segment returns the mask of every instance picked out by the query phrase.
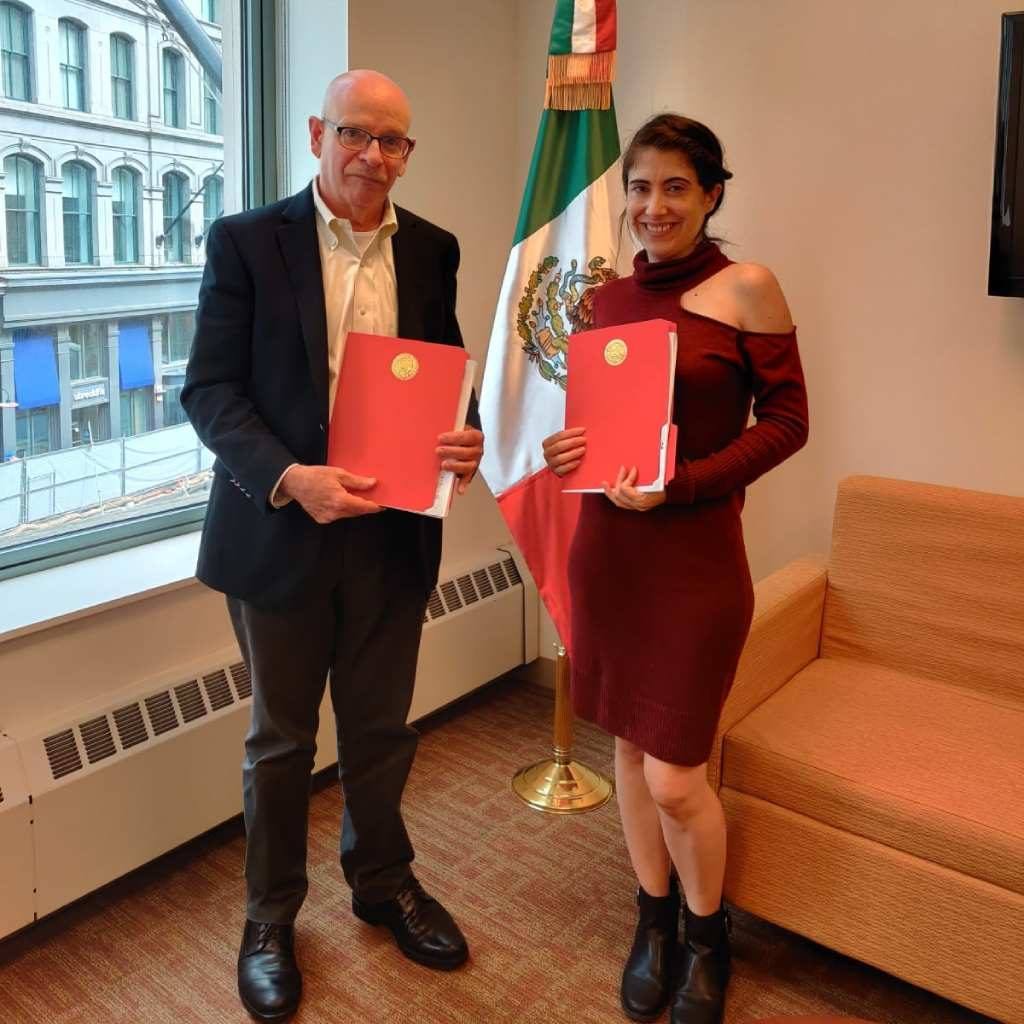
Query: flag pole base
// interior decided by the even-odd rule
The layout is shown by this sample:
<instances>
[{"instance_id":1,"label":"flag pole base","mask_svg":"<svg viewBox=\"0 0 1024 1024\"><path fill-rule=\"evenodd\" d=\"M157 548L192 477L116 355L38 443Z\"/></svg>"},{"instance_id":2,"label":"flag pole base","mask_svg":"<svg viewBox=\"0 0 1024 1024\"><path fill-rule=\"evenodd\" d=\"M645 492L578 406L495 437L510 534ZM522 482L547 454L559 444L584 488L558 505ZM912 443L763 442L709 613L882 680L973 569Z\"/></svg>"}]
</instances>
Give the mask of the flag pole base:
<instances>
[{"instance_id":1,"label":"flag pole base","mask_svg":"<svg viewBox=\"0 0 1024 1024\"><path fill-rule=\"evenodd\" d=\"M609 801L612 793L612 783L599 773L583 764L570 760L548 759L521 770L513 777L512 786L515 793L531 807L543 811L566 814L583 812L599 808Z\"/></svg>"}]
</instances>

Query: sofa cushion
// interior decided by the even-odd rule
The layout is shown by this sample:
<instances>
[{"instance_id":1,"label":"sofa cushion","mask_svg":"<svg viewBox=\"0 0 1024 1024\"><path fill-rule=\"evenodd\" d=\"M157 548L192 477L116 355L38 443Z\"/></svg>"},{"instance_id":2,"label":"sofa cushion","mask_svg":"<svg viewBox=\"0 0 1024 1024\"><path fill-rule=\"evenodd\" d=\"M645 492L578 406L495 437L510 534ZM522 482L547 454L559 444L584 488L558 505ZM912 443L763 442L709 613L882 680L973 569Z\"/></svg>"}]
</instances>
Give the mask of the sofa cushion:
<instances>
[{"instance_id":1,"label":"sofa cushion","mask_svg":"<svg viewBox=\"0 0 1024 1024\"><path fill-rule=\"evenodd\" d=\"M724 742L723 784L839 828L1024 895L1024 709L1016 703L861 662L818 658L728 732Z\"/></svg>"},{"instance_id":2,"label":"sofa cushion","mask_svg":"<svg viewBox=\"0 0 1024 1024\"><path fill-rule=\"evenodd\" d=\"M821 656L868 661L997 697L1013 697L1024 706L1024 498L871 477L850 477L840 484L837 496L821 648Z\"/></svg>"}]
</instances>

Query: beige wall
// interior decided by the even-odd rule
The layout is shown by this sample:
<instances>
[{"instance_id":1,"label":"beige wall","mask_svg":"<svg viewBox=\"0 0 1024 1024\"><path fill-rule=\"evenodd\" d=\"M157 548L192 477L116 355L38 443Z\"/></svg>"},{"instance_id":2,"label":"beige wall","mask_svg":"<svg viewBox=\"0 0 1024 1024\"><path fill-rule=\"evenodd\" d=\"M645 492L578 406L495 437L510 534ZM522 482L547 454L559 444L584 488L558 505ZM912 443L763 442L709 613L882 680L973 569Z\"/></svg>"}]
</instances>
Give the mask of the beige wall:
<instances>
[{"instance_id":1,"label":"beige wall","mask_svg":"<svg viewBox=\"0 0 1024 1024\"><path fill-rule=\"evenodd\" d=\"M461 247L458 312L468 351L479 361L481 374L496 301L513 233L519 198L514 166L516 157L517 67L515 45L516 5L505 0L435 0L430 4L401 0L349 0L349 66L375 68L393 76L411 96L416 147L406 175L392 192L397 203L456 233ZM467 497L457 502L445 530L445 558L454 563L479 551L482 544L505 541L509 535L492 496L478 477Z\"/></svg>"},{"instance_id":2,"label":"beige wall","mask_svg":"<svg viewBox=\"0 0 1024 1024\"><path fill-rule=\"evenodd\" d=\"M855 5L834 0L619 0L619 79L615 88L620 130L624 137L652 113L671 108L706 121L721 135L735 177L716 229L732 241L731 256L769 264L781 280L799 328L812 412L811 443L798 456L751 488L744 522L754 575L760 577L806 549L827 549L835 484L845 474L867 472L1019 494L1024 493L1024 299L988 298L986 291L1000 22L1003 0L860 0ZM536 65L549 29L551 4L545 0L522 0L519 41L522 66ZM522 84L532 107L539 104L541 84L528 75ZM524 137L518 158L522 168L532 142ZM536 123L532 109L521 114L521 124Z\"/></svg>"}]
</instances>

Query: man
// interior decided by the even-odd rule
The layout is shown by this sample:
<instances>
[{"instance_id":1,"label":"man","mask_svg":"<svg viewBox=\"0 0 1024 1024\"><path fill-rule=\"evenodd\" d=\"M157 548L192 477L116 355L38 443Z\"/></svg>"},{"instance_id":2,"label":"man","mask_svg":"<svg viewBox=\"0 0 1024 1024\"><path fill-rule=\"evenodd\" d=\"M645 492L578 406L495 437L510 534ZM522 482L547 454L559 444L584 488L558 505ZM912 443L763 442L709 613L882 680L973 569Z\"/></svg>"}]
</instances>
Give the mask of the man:
<instances>
[{"instance_id":1,"label":"man","mask_svg":"<svg viewBox=\"0 0 1024 1024\"><path fill-rule=\"evenodd\" d=\"M243 766L246 847L247 917L238 964L239 995L257 1020L280 1021L296 1010L302 979L294 956L293 922L307 892L306 843L309 789L319 705L328 674L339 737L339 772L345 799L340 858L358 918L390 928L403 954L430 967L454 968L468 957L465 939L447 911L423 891L410 870L413 853L400 813L401 797L418 738L407 724L426 598L436 581L441 554L438 520L379 508L366 493L376 481L325 465L329 423L346 334L350 330L462 345L454 304L459 251L455 237L391 203L388 191L405 172L412 149L409 102L397 84L375 71L354 71L336 78L327 88L322 116L309 118L310 142L320 170L309 187L287 200L218 221L210 231L193 348L181 401L202 440L218 456L197 569L200 580L228 595L229 612L253 683L252 717ZM470 426L438 438L440 464L458 475L463 494L482 456L483 435Z\"/></svg>"}]
</instances>

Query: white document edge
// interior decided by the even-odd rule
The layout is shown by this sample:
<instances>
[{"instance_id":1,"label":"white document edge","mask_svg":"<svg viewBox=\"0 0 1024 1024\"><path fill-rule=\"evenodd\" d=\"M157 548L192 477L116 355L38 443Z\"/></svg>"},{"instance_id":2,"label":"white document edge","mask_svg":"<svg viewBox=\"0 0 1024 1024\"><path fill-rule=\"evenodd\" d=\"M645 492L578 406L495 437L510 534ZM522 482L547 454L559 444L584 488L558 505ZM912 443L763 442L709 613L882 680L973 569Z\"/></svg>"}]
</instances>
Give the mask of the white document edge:
<instances>
[{"instance_id":1,"label":"white document edge","mask_svg":"<svg viewBox=\"0 0 1024 1024\"><path fill-rule=\"evenodd\" d=\"M445 518L449 512L456 479L454 472L443 469L439 474L434 503L428 509L397 509L438 518ZM466 363L462 387L460 394L453 430L461 430L464 425L469 406L477 364L476 360L468 359Z\"/></svg>"}]
</instances>

